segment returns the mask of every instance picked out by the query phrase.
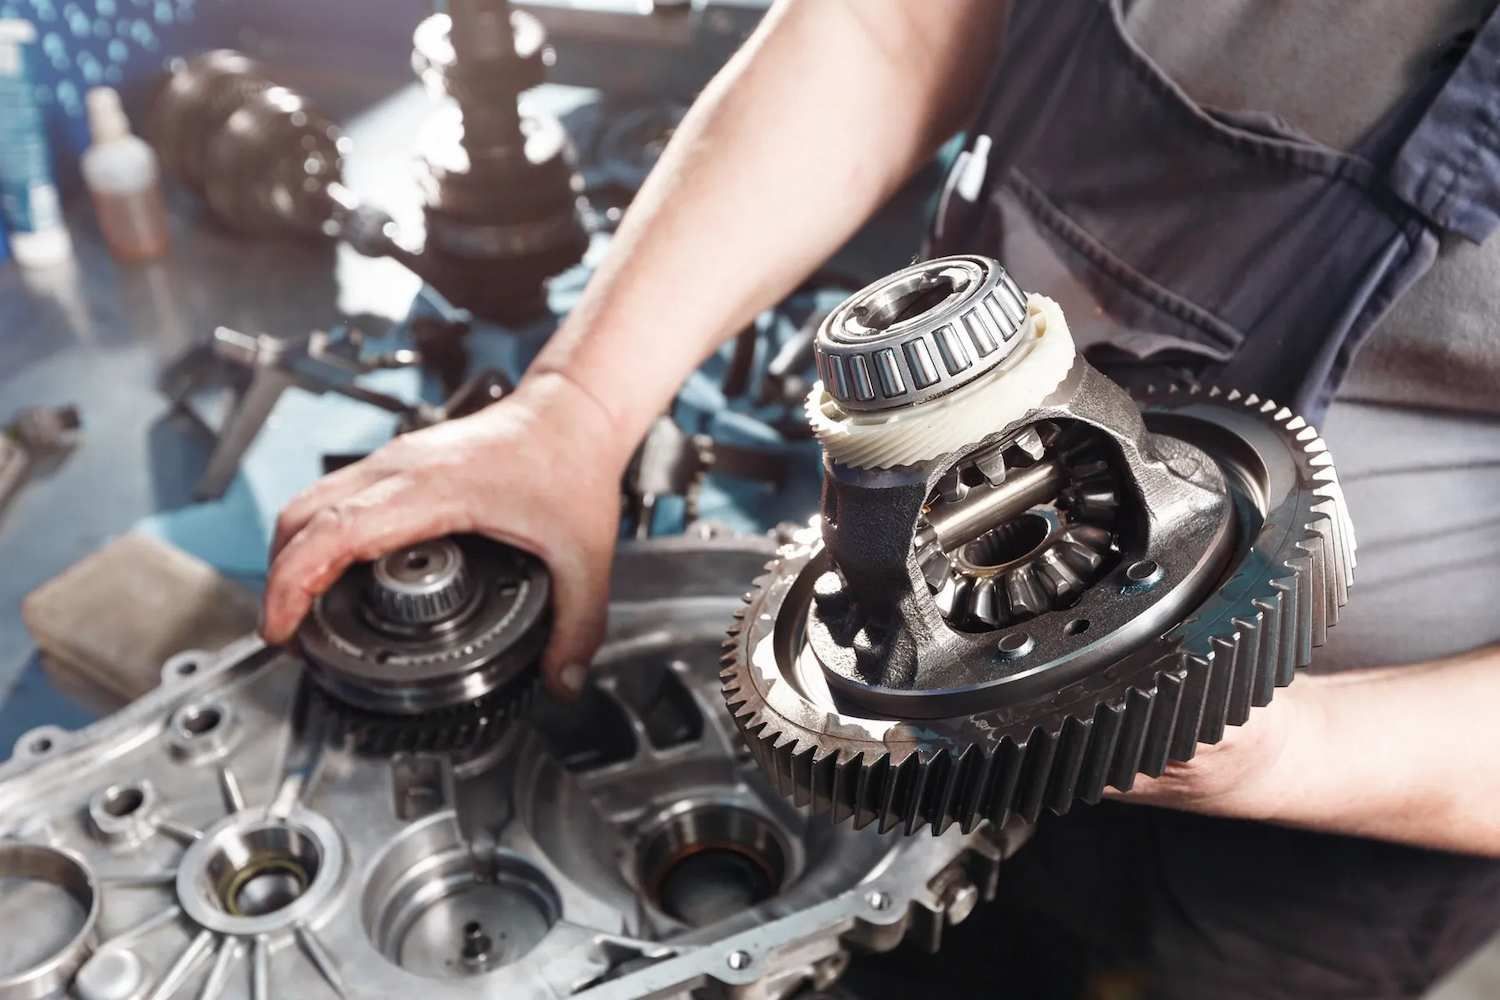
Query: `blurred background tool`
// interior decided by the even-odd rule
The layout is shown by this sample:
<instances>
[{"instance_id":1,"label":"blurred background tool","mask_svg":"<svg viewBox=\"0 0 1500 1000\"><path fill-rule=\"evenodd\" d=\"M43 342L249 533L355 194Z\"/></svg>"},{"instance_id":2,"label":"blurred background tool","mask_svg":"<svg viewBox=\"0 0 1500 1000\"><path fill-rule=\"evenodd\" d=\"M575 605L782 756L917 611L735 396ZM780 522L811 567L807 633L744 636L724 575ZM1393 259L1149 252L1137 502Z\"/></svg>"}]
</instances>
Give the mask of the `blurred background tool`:
<instances>
[{"instance_id":1,"label":"blurred background tool","mask_svg":"<svg viewBox=\"0 0 1500 1000\"><path fill-rule=\"evenodd\" d=\"M0 428L0 515L4 512L6 505L31 476L65 456L76 444L81 426L81 418L75 405L27 407L18 412L6 426Z\"/></svg>"},{"instance_id":2,"label":"blurred background tool","mask_svg":"<svg viewBox=\"0 0 1500 1000\"><path fill-rule=\"evenodd\" d=\"M368 203L343 182L343 162L352 145L339 128L296 91L274 84L257 62L235 51L217 50L176 64L152 111L153 135L174 175L202 197L216 219L232 231L251 236L338 236L364 255L394 257L454 304L492 321L513 322L544 313L546 281L580 261L588 244L567 135L557 117L543 109L520 110L521 94L541 84L554 57L539 21L502 0L453 0L447 11L423 19L413 35L412 67L437 104L419 131L417 167L424 223L420 239L400 230L389 213Z\"/></svg>"}]
</instances>

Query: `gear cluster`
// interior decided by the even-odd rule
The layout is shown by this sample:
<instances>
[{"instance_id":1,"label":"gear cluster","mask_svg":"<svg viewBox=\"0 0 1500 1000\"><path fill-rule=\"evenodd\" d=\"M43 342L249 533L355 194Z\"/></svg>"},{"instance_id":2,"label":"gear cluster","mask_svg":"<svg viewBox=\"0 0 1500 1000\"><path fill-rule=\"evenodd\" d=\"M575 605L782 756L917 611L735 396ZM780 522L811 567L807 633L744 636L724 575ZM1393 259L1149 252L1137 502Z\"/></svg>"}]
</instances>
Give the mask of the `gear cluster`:
<instances>
[{"instance_id":1,"label":"gear cluster","mask_svg":"<svg viewBox=\"0 0 1500 1000\"><path fill-rule=\"evenodd\" d=\"M546 570L537 559L484 537L460 536L414 544L352 569L319 599L298 637L312 679L333 720L333 734L365 752L472 750L489 744L504 731L504 723L526 707L537 684L536 663L548 633L550 585Z\"/></svg>"},{"instance_id":2,"label":"gear cluster","mask_svg":"<svg viewBox=\"0 0 1500 1000\"><path fill-rule=\"evenodd\" d=\"M1074 354L1060 310L1033 295L1032 321L1045 316L1046 336L1066 343L1070 366L1063 377L1025 385L1026 369L1001 365L952 393L882 414L884 420L920 424L932 407L964 411L952 426L986 426L963 442L946 438L943 451L900 464L883 460L878 449L826 448L821 534L784 547L758 582L726 643L722 679L725 700L756 759L796 803L845 821L913 832L1063 811L1193 756L1199 743L1215 743L1304 668L1348 597L1356 551L1353 532L1327 449L1315 430L1286 408L1254 395L1211 389L1148 391L1133 398ZM1023 411L971 407L960 395L1029 400ZM840 417L818 387L809 409ZM913 311L902 322L920 331L924 317Z\"/></svg>"},{"instance_id":3,"label":"gear cluster","mask_svg":"<svg viewBox=\"0 0 1500 1000\"><path fill-rule=\"evenodd\" d=\"M1021 622L1048 611L1066 608L1112 563L1115 554L1114 525L1118 504L1113 474L1085 431L1066 432L1056 423L1044 422L1009 440L987 447L960 462L943 475L928 501L914 542L918 564L944 618L957 628L987 630ZM1039 502L1013 517L1003 520L969 540L946 546L934 524L950 523L966 511L984 507L989 493L1004 488L1008 478L1023 498L1036 497Z\"/></svg>"}]
</instances>

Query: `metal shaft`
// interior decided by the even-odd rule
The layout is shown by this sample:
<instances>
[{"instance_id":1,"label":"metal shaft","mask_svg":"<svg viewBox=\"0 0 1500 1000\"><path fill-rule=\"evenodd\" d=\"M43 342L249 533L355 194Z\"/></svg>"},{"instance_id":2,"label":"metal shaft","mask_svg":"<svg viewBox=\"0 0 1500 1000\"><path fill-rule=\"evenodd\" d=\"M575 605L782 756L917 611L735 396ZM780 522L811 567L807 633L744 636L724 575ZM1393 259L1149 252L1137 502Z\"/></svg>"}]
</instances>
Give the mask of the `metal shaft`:
<instances>
[{"instance_id":1,"label":"metal shaft","mask_svg":"<svg viewBox=\"0 0 1500 1000\"><path fill-rule=\"evenodd\" d=\"M1063 469L1055 460L1048 459L1026 468L1008 471L1005 480L999 485L974 488L960 501L935 505L926 514L928 526L922 534L935 538L943 551L949 553L974 540L993 528L1018 516L1034 505L1052 500L1058 494L1064 479ZM919 536L919 545L928 538Z\"/></svg>"}]
</instances>

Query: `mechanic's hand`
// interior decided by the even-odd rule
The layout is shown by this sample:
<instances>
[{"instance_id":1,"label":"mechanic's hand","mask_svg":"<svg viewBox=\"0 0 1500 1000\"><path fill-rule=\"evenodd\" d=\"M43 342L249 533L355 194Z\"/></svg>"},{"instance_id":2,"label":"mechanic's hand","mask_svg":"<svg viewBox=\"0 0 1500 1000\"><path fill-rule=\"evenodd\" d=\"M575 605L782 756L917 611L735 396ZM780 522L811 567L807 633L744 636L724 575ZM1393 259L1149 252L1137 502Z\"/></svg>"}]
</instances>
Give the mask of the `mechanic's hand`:
<instances>
[{"instance_id":1,"label":"mechanic's hand","mask_svg":"<svg viewBox=\"0 0 1500 1000\"><path fill-rule=\"evenodd\" d=\"M547 564L552 576L554 625L542 666L548 687L569 698L582 691L587 664L603 636L610 562L618 528L620 479L634 442L625 442L602 405L563 376L551 372L526 378L512 395L471 416L398 437L368 457L319 480L287 505L277 522L262 616L262 633L269 643L287 642L314 601L353 562L374 559L404 545L451 533L479 533L535 554Z\"/></svg>"},{"instance_id":2,"label":"mechanic's hand","mask_svg":"<svg viewBox=\"0 0 1500 1000\"><path fill-rule=\"evenodd\" d=\"M1305 751L1316 747L1322 726L1318 718L1321 678L1301 675L1290 687L1278 690L1269 706L1253 709L1245 725L1227 728L1219 744L1198 746L1195 757L1189 762L1171 762L1159 778L1137 775L1132 790L1124 794L1110 788L1106 795L1119 800L1228 817L1268 821L1282 819L1284 803L1295 801L1306 767L1316 766L1315 755Z\"/></svg>"}]
</instances>

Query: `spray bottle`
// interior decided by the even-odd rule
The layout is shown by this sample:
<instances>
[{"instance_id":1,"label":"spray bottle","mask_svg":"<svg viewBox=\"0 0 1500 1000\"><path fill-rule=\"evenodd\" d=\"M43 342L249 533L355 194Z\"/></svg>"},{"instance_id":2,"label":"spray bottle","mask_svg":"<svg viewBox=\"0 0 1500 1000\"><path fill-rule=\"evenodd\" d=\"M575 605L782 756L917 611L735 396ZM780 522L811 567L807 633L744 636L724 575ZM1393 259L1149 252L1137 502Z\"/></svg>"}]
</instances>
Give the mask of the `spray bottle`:
<instances>
[{"instance_id":1,"label":"spray bottle","mask_svg":"<svg viewBox=\"0 0 1500 1000\"><path fill-rule=\"evenodd\" d=\"M86 101L92 143L81 158L81 172L93 199L98 221L107 246L116 258L126 263L150 260L164 255L168 245L168 225L160 188L160 171L155 153L148 144L132 133L117 92L105 86L88 90Z\"/></svg>"},{"instance_id":2,"label":"spray bottle","mask_svg":"<svg viewBox=\"0 0 1500 1000\"><path fill-rule=\"evenodd\" d=\"M0 19L0 217L9 231L11 252L21 266L49 266L71 258L72 245L62 218L59 195L52 172L43 116L35 100L27 63L27 53L37 34L29 22L17 19Z\"/></svg>"}]
</instances>

